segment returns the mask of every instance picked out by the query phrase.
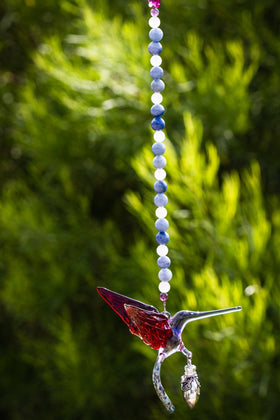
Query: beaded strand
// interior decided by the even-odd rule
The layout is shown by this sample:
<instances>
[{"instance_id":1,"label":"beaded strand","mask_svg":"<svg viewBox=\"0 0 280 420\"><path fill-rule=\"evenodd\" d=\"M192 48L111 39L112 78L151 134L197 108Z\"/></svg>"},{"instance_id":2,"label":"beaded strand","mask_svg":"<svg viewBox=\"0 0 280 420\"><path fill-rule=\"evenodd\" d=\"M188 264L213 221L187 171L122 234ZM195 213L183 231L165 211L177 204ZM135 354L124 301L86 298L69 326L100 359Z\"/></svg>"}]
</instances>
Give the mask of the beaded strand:
<instances>
[{"instance_id":1,"label":"beaded strand","mask_svg":"<svg viewBox=\"0 0 280 420\"><path fill-rule=\"evenodd\" d=\"M149 33L149 37L151 41L148 47L148 51L152 56L150 60L152 66L150 73L153 80L151 83L151 89L153 92L151 99L153 104L151 108L151 114L153 118L151 122L151 126L154 131L154 142L152 146L152 151L155 156L153 160L153 165L156 170L154 174L156 180L154 184L154 190L156 194L154 198L154 202L157 207L155 213L157 218L155 225L158 232L156 235L156 240L158 244L157 251L158 256L157 263L160 269L158 276L160 281L159 285L160 299L164 304L164 310L166 310L166 302L168 298L168 293L170 289L170 281L172 277L172 273L169 268L171 261L167 255L168 251L167 243L169 242L169 234L166 232L169 226L168 220L166 219L167 211L165 207L168 203L168 199L165 193L167 189L167 183L163 180L167 177L164 168L166 165L166 159L163 155L165 151L165 146L163 143L165 139L165 133L162 131L165 126L165 122L162 117L165 111L165 107L161 104L163 97L161 93L164 89L165 85L161 78L163 75L163 69L160 67L162 60L159 54L162 52L162 46L160 42L163 37L163 32L160 28L159 10L160 0L149 1L149 7L151 7L151 17L149 20L149 25L151 29Z\"/></svg>"}]
</instances>

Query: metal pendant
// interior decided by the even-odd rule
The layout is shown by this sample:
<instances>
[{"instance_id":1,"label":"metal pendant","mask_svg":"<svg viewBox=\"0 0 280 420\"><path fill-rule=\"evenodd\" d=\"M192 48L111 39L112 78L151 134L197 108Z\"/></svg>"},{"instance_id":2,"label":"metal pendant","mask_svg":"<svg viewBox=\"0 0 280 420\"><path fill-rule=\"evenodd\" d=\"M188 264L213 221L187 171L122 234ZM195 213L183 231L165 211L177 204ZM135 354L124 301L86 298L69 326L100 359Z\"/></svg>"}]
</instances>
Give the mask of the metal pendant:
<instances>
[{"instance_id":1,"label":"metal pendant","mask_svg":"<svg viewBox=\"0 0 280 420\"><path fill-rule=\"evenodd\" d=\"M196 370L196 366L192 364L190 358L187 365L185 365L185 373L181 378L181 388L183 392L184 396L184 398L190 408L193 408L198 400L198 399L200 395L200 388L201 386L199 382L198 377Z\"/></svg>"}]
</instances>

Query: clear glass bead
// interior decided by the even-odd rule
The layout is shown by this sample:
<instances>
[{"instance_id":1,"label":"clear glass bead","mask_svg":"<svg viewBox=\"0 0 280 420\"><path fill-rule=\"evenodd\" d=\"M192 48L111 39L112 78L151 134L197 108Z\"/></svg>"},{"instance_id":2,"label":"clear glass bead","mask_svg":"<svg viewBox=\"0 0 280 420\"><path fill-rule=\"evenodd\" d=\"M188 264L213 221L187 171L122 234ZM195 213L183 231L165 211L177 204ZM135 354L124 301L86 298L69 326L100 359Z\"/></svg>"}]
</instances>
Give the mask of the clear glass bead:
<instances>
[{"instance_id":1,"label":"clear glass bead","mask_svg":"<svg viewBox=\"0 0 280 420\"><path fill-rule=\"evenodd\" d=\"M158 28L160 25L160 19L156 16L152 16L149 20L149 26L152 28Z\"/></svg>"},{"instance_id":2,"label":"clear glass bead","mask_svg":"<svg viewBox=\"0 0 280 420\"><path fill-rule=\"evenodd\" d=\"M155 212L156 216L159 218L165 218L167 215L167 211L165 207L158 207ZM161 255L165 255L167 254L163 254ZM165 250L164 251L165 253ZM168 250L167 251L168 253Z\"/></svg>"},{"instance_id":3,"label":"clear glass bead","mask_svg":"<svg viewBox=\"0 0 280 420\"><path fill-rule=\"evenodd\" d=\"M165 133L163 131L159 130L155 132L154 135L154 140L157 142L163 142L165 138Z\"/></svg>"},{"instance_id":4,"label":"clear glass bead","mask_svg":"<svg viewBox=\"0 0 280 420\"><path fill-rule=\"evenodd\" d=\"M160 256L166 256L168 253L168 247L165 245L159 245L157 248L157 254Z\"/></svg>"},{"instance_id":5,"label":"clear glass bead","mask_svg":"<svg viewBox=\"0 0 280 420\"><path fill-rule=\"evenodd\" d=\"M169 292L171 287L169 283L167 282L160 282L158 287L160 292L163 293L167 293Z\"/></svg>"},{"instance_id":6,"label":"clear glass bead","mask_svg":"<svg viewBox=\"0 0 280 420\"><path fill-rule=\"evenodd\" d=\"M162 61L162 58L158 55L153 55L150 59L150 61L151 65L156 67L161 65Z\"/></svg>"},{"instance_id":7,"label":"clear glass bead","mask_svg":"<svg viewBox=\"0 0 280 420\"><path fill-rule=\"evenodd\" d=\"M151 99L152 103L157 104L157 105L161 103L163 99L163 97L159 92L155 92L151 97Z\"/></svg>"},{"instance_id":8,"label":"clear glass bead","mask_svg":"<svg viewBox=\"0 0 280 420\"><path fill-rule=\"evenodd\" d=\"M164 180L166 177L166 171L163 169L157 169L154 174L154 175L157 180Z\"/></svg>"}]
</instances>

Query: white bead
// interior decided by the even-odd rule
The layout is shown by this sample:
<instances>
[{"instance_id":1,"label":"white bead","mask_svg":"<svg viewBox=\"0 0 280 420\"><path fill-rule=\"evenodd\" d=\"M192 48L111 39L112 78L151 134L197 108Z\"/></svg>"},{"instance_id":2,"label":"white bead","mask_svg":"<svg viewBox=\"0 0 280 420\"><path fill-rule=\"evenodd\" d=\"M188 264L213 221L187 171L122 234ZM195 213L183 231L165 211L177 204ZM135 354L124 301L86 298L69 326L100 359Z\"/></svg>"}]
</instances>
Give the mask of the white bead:
<instances>
[{"instance_id":1,"label":"white bead","mask_svg":"<svg viewBox=\"0 0 280 420\"><path fill-rule=\"evenodd\" d=\"M157 169L154 174L154 175L157 180L164 180L166 177L166 171L163 169Z\"/></svg>"},{"instance_id":2,"label":"white bead","mask_svg":"<svg viewBox=\"0 0 280 420\"><path fill-rule=\"evenodd\" d=\"M156 216L159 218L165 218L167 215L167 211L165 207L158 207L155 212Z\"/></svg>"},{"instance_id":3,"label":"white bead","mask_svg":"<svg viewBox=\"0 0 280 420\"><path fill-rule=\"evenodd\" d=\"M160 19L156 16L154 16L150 18L149 21L149 26L152 28L156 28L160 26Z\"/></svg>"},{"instance_id":4,"label":"white bead","mask_svg":"<svg viewBox=\"0 0 280 420\"><path fill-rule=\"evenodd\" d=\"M161 65L162 61L162 60L161 56L157 55L152 55L151 59L150 57L150 62L152 66L157 67Z\"/></svg>"},{"instance_id":5,"label":"white bead","mask_svg":"<svg viewBox=\"0 0 280 420\"><path fill-rule=\"evenodd\" d=\"M168 293L170 289L170 285L169 282L160 282L159 285L159 287L158 287L161 293Z\"/></svg>"},{"instance_id":6,"label":"white bead","mask_svg":"<svg viewBox=\"0 0 280 420\"><path fill-rule=\"evenodd\" d=\"M168 253L168 247L165 245L159 245L157 248L157 254L160 256L166 256Z\"/></svg>"},{"instance_id":7,"label":"white bead","mask_svg":"<svg viewBox=\"0 0 280 420\"><path fill-rule=\"evenodd\" d=\"M159 92L155 92L151 97L151 101L155 104L160 104L162 102L163 98L163 97Z\"/></svg>"},{"instance_id":8,"label":"white bead","mask_svg":"<svg viewBox=\"0 0 280 420\"><path fill-rule=\"evenodd\" d=\"M155 131L154 136L154 140L157 142L163 142L165 138L165 133L162 131Z\"/></svg>"}]
</instances>

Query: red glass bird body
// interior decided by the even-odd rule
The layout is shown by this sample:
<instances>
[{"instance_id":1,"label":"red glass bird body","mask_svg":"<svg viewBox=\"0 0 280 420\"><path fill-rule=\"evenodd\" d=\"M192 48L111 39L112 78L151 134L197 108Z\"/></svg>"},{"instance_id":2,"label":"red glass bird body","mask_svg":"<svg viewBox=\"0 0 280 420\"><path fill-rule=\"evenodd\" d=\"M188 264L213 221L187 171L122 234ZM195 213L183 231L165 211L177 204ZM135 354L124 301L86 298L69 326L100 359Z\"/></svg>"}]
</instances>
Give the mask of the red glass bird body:
<instances>
[{"instance_id":1,"label":"red glass bird body","mask_svg":"<svg viewBox=\"0 0 280 420\"><path fill-rule=\"evenodd\" d=\"M190 364L192 354L184 345L181 337L183 329L187 323L195 320L241 310L240 306L231 308L209 311L200 312L186 311L185 310L177 312L174 316L168 317L167 313L161 313L153 306L141 302L101 287L96 288L100 295L122 319L127 325L131 333L141 338L145 344L149 345L153 349L158 350L158 355L153 372L153 381L157 394L169 412L173 412L174 408L161 383L160 372L162 362L170 355L178 351L182 352L188 359L188 363L187 367L193 374L185 380L192 385L184 394L189 407L193 407L199 394L199 383L197 377L195 366ZM181 388L185 391L187 382L183 383Z\"/></svg>"}]
</instances>

